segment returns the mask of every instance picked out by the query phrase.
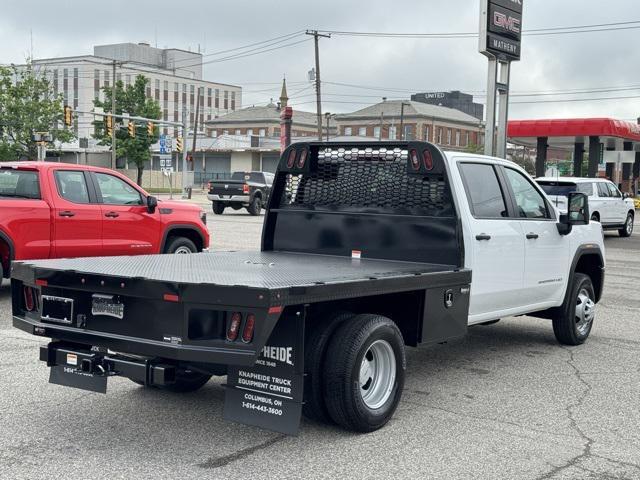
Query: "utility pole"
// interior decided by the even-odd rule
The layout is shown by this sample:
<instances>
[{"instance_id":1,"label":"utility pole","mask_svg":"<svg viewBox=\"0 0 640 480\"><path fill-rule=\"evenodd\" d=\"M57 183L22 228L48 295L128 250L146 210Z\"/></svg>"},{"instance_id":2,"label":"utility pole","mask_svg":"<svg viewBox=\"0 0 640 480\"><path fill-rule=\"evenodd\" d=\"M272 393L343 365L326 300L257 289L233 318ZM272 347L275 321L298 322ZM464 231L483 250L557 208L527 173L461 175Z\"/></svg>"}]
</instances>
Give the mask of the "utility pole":
<instances>
[{"instance_id":1,"label":"utility pole","mask_svg":"<svg viewBox=\"0 0 640 480\"><path fill-rule=\"evenodd\" d=\"M200 103L200 88L203 88L203 96L204 94L204 87L198 87L196 91L196 109L194 122L193 141L191 155L191 162L192 170L194 170L194 166L195 158L197 147L197 135L199 115ZM192 188L188 188L188 198L191 199L192 192Z\"/></svg>"},{"instance_id":2,"label":"utility pole","mask_svg":"<svg viewBox=\"0 0 640 480\"><path fill-rule=\"evenodd\" d=\"M329 142L330 133L329 128L330 130L330 122L331 114L328 112L325 113L326 123L326 141Z\"/></svg>"},{"instance_id":3,"label":"utility pole","mask_svg":"<svg viewBox=\"0 0 640 480\"><path fill-rule=\"evenodd\" d=\"M404 142L404 107L406 106L410 106L410 104L402 101L401 105L400 126L400 140Z\"/></svg>"},{"instance_id":4,"label":"utility pole","mask_svg":"<svg viewBox=\"0 0 640 480\"><path fill-rule=\"evenodd\" d=\"M112 100L111 111L112 115L116 115L116 62L117 61L113 60L112 69ZM111 168L115 170L117 166L116 157L116 129L114 124L114 128L112 128L111 137L112 148L111 157Z\"/></svg>"},{"instance_id":5,"label":"utility pole","mask_svg":"<svg viewBox=\"0 0 640 480\"><path fill-rule=\"evenodd\" d=\"M311 35L314 37L315 51L315 80L316 86L317 108L317 117L318 139L322 142L322 116L321 93L321 80L320 73L319 50L319 37L330 38L330 34L321 34L316 30L307 30L305 35Z\"/></svg>"},{"instance_id":6,"label":"utility pole","mask_svg":"<svg viewBox=\"0 0 640 480\"><path fill-rule=\"evenodd\" d=\"M382 142L383 132L384 116L384 112L381 112L380 117L380 122L378 140Z\"/></svg>"},{"instance_id":7,"label":"utility pole","mask_svg":"<svg viewBox=\"0 0 640 480\"><path fill-rule=\"evenodd\" d=\"M187 148L183 148L182 157L182 184L183 198L187 197L186 196L187 190L187 169ZM183 109L182 116L182 129L183 147L188 139L187 122L187 116L186 109Z\"/></svg>"}]
</instances>

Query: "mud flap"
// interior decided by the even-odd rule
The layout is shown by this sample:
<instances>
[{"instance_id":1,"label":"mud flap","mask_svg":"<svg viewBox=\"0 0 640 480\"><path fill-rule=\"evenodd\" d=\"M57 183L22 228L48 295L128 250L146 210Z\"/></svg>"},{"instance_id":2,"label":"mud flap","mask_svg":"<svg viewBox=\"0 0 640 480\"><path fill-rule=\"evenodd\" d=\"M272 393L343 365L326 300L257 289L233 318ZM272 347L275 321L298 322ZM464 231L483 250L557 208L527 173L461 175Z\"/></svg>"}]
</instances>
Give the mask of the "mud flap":
<instances>
[{"instance_id":1,"label":"mud flap","mask_svg":"<svg viewBox=\"0 0 640 480\"><path fill-rule=\"evenodd\" d=\"M253 367L245 367L229 366L227 380L224 410L224 419L271 430L295 436L299 429L303 398L304 354L304 319L303 312L282 315Z\"/></svg>"},{"instance_id":2,"label":"mud flap","mask_svg":"<svg viewBox=\"0 0 640 480\"><path fill-rule=\"evenodd\" d=\"M75 368L62 365L51 366L49 382L54 384L86 390L98 393L106 393L107 389L107 376L91 374Z\"/></svg>"}]
</instances>

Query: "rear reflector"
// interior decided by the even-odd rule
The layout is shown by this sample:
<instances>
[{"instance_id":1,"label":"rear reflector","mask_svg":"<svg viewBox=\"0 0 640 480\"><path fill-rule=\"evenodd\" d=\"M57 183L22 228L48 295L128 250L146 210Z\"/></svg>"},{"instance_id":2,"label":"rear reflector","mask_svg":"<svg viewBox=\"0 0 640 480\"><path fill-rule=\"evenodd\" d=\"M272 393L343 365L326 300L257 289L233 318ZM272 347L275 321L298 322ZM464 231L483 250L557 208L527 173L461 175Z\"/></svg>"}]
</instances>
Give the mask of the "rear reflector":
<instances>
[{"instance_id":1,"label":"rear reflector","mask_svg":"<svg viewBox=\"0 0 640 480\"><path fill-rule=\"evenodd\" d=\"M284 307L282 306L272 306L274 307L270 307L268 311L269 314L277 314L282 313Z\"/></svg>"},{"instance_id":2,"label":"rear reflector","mask_svg":"<svg viewBox=\"0 0 640 480\"><path fill-rule=\"evenodd\" d=\"M179 302L179 296L174 294L164 294L163 297L164 300L170 302Z\"/></svg>"},{"instance_id":3,"label":"rear reflector","mask_svg":"<svg viewBox=\"0 0 640 480\"><path fill-rule=\"evenodd\" d=\"M39 286L46 286L48 285L48 281L43 279L36 279L35 284Z\"/></svg>"},{"instance_id":4,"label":"rear reflector","mask_svg":"<svg viewBox=\"0 0 640 480\"><path fill-rule=\"evenodd\" d=\"M242 319L242 315L238 312L234 312L231 317L228 327L226 337L228 341L234 341L237 339Z\"/></svg>"},{"instance_id":5,"label":"rear reflector","mask_svg":"<svg viewBox=\"0 0 640 480\"><path fill-rule=\"evenodd\" d=\"M25 308L28 312L33 312L36 308L35 294L34 293L33 288L28 286L24 286L24 290Z\"/></svg>"},{"instance_id":6,"label":"rear reflector","mask_svg":"<svg viewBox=\"0 0 640 480\"><path fill-rule=\"evenodd\" d=\"M248 343L252 341L254 332L255 322L255 314L249 314L246 319L245 324L242 335L242 340L244 343Z\"/></svg>"}]
</instances>

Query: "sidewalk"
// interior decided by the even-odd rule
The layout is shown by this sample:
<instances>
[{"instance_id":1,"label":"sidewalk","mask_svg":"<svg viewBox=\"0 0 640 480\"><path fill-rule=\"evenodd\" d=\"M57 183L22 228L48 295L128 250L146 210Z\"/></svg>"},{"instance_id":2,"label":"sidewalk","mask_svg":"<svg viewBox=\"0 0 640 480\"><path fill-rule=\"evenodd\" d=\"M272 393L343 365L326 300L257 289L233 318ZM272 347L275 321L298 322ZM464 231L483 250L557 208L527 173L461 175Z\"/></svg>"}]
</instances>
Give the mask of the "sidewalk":
<instances>
[{"instance_id":1,"label":"sidewalk","mask_svg":"<svg viewBox=\"0 0 640 480\"><path fill-rule=\"evenodd\" d=\"M191 199L182 199L182 192L179 190L174 191L172 200L170 194L165 193L159 194L154 195L160 200L185 201L183 202L193 203L202 206L210 206L211 202L207 199L206 192L199 189L197 190L193 190Z\"/></svg>"}]
</instances>

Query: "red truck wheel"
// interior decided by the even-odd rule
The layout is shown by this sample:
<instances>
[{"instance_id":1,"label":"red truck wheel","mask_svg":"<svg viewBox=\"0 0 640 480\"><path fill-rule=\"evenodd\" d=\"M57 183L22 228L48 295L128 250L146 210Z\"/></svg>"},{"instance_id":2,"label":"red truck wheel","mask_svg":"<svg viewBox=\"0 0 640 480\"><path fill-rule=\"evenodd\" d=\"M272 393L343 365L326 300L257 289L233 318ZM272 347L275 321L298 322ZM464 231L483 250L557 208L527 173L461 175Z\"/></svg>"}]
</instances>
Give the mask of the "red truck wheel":
<instances>
[{"instance_id":1,"label":"red truck wheel","mask_svg":"<svg viewBox=\"0 0 640 480\"><path fill-rule=\"evenodd\" d=\"M165 253L170 254L189 254L198 252L196 245L190 239L183 237L177 237L169 241Z\"/></svg>"}]
</instances>

